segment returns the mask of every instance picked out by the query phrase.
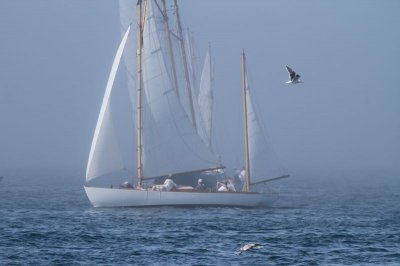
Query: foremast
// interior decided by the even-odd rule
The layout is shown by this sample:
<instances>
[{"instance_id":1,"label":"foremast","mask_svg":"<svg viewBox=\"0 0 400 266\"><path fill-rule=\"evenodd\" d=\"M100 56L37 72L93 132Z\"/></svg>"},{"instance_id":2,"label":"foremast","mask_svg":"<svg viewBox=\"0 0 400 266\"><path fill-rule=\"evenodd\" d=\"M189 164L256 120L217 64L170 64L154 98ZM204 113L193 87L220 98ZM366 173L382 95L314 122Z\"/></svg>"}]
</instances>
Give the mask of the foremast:
<instances>
[{"instance_id":1,"label":"foremast","mask_svg":"<svg viewBox=\"0 0 400 266\"><path fill-rule=\"evenodd\" d=\"M244 143L245 149L245 168L246 192L250 192L250 171L249 152L248 131L248 121L247 116L248 118L247 111L248 113L247 106L247 92L246 94L247 86L246 67L245 60L245 56L244 49L242 49L242 57L241 55L242 63L242 76L243 98L243 103L244 125L244 135L245 139Z\"/></svg>"},{"instance_id":2,"label":"foremast","mask_svg":"<svg viewBox=\"0 0 400 266\"><path fill-rule=\"evenodd\" d=\"M137 166L138 186L137 184L138 189L142 189L143 171L143 164L142 157L143 149L142 151L143 146L142 141L142 113L143 109L142 102L143 93L142 62L143 35L144 16L143 13L143 2L146 9L147 0L138 0L137 5L138 30L137 43L137 106L138 110L137 115ZM145 9L144 13L144 15L146 11Z\"/></svg>"}]
</instances>

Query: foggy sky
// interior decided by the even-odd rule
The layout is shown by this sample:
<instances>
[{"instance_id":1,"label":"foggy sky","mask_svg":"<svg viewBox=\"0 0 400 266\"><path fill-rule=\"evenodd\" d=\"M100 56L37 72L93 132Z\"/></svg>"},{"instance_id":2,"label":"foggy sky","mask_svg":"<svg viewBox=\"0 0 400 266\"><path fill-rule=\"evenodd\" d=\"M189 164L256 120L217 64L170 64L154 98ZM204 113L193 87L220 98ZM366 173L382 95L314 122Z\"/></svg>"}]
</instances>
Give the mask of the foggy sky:
<instances>
[{"instance_id":1,"label":"foggy sky","mask_svg":"<svg viewBox=\"0 0 400 266\"><path fill-rule=\"evenodd\" d=\"M216 69L215 121L219 151L229 164L243 165L240 49L245 47L251 84L257 97L257 103L266 131L281 161L289 170L299 168L388 169L400 171L400 89L398 78L400 55L400 1L277 1L187 0L182 2L180 9L184 22L194 32L201 66L209 41L211 43ZM1 0L0 8L0 169L15 168L70 168L84 171L97 118L112 61L120 41L118 1L100 0L34 0ZM288 79L285 64L292 67L301 75L304 83L292 86L283 83Z\"/></svg>"}]
</instances>

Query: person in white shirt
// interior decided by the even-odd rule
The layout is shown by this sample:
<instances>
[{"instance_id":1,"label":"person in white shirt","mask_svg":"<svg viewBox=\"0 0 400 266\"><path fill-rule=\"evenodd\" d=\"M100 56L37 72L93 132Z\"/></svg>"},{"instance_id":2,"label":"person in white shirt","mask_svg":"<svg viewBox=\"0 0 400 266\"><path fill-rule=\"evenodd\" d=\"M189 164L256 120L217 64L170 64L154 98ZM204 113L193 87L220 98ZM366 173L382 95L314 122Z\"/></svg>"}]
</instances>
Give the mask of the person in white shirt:
<instances>
[{"instance_id":1,"label":"person in white shirt","mask_svg":"<svg viewBox=\"0 0 400 266\"><path fill-rule=\"evenodd\" d=\"M163 185L166 191L170 191L177 187L177 184L171 179L167 178L164 183Z\"/></svg>"},{"instance_id":2,"label":"person in white shirt","mask_svg":"<svg viewBox=\"0 0 400 266\"><path fill-rule=\"evenodd\" d=\"M206 187L203 181L204 180L200 178L199 180L198 178L198 183L196 187L196 190L201 191L205 191L206 189Z\"/></svg>"},{"instance_id":3,"label":"person in white shirt","mask_svg":"<svg viewBox=\"0 0 400 266\"><path fill-rule=\"evenodd\" d=\"M218 192L226 192L230 191L228 189L227 181L222 181L224 182L217 182Z\"/></svg>"}]
</instances>

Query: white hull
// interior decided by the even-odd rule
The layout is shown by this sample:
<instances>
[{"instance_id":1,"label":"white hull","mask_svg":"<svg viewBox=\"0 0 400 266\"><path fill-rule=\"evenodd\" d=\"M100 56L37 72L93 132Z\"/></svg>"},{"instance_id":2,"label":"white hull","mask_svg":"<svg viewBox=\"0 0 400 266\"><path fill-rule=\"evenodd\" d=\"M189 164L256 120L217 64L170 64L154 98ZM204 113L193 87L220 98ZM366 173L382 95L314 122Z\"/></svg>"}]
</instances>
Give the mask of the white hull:
<instances>
[{"instance_id":1,"label":"white hull","mask_svg":"<svg viewBox=\"0 0 400 266\"><path fill-rule=\"evenodd\" d=\"M173 192L144 190L124 189L110 188L90 187L84 186L87 195L91 203L95 207L135 207L158 206L226 206L249 207L256 207L261 205L265 205L267 199L265 194L255 193L241 193L219 192L210 193L206 192Z\"/></svg>"}]
</instances>

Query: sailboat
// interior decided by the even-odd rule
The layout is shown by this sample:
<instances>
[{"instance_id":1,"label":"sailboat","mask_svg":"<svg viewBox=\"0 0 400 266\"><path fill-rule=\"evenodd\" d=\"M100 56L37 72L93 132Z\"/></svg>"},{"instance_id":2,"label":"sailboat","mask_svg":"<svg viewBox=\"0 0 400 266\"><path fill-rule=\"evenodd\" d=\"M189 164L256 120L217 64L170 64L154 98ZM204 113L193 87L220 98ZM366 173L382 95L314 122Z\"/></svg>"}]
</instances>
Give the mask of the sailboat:
<instances>
[{"instance_id":1,"label":"sailboat","mask_svg":"<svg viewBox=\"0 0 400 266\"><path fill-rule=\"evenodd\" d=\"M166 0L138 0L137 5L137 15L136 90L135 108L136 134L137 185L118 188L91 185L91 181L105 174L123 168L123 160L119 154L118 141L113 121L113 114L110 102L117 73L124 54L132 54L127 44L132 38L131 32L132 24L127 26L113 62L93 138L87 167L85 191L93 207L134 207L157 206L226 206L255 207L265 203L268 194L258 191L260 186L270 181L286 177L288 175L281 175L271 178L257 172L254 167L260 166L260 160L253 157L261 155L265 160L265 150L257 120L253 118L255 113L249 94L245 66L245 57L243 51L242 58L245 134L246 178L243 189L220 192L210 183L217 181L218 176L224 175L224 168L204 137L210 136L207 130L202 132L207 125L200 117L199 113L201 109L192 90L188 68L187 51L185 47L177 0L174 0L174 17L168 16ZM197 190L194 186L198 176L203 176L210 187L206 190ZM128 75L132 78L132 60L125 59ZM172 181L173 187L165 186L166 181ZM175 20L176 30L172 29L171 20ZM257 178L250 178L250 172L253 176L260 174ZM132 86L133 78L127 83Z\"/></svg>"}]
</instances>

